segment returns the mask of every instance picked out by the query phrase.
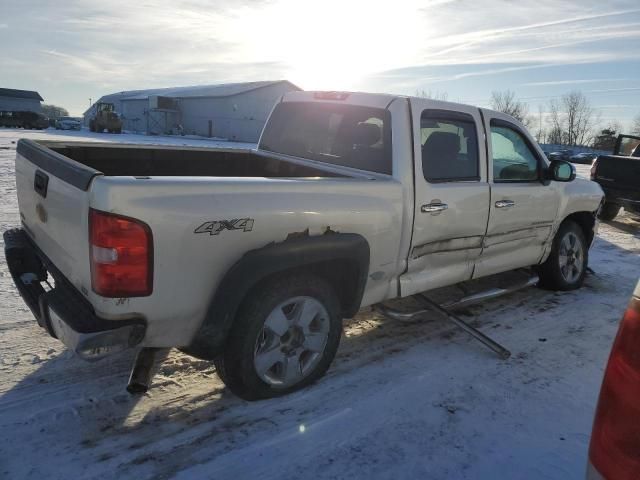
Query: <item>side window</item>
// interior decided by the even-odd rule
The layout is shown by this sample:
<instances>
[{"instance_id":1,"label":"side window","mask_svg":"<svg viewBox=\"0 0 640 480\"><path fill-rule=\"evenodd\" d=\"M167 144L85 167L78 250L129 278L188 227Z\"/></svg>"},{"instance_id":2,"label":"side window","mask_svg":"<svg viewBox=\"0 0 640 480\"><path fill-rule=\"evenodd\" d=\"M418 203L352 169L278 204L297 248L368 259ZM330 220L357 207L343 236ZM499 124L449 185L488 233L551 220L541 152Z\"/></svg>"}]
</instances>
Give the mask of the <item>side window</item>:
<instances>
[{"instance_id":1,"label":"side window","mask_svg":"<svg viewBox=\"0 0 640 480\"><path fill-rule=\"evenodd\" d=\"M537 156L531 149L522 134L513 129L491 124L491 136L493 168L493 174L494 182L530 182L539 180L539 168Z\"/></svg>"},{"instance_id":2,"label":"side window","mask_svg":"<svg viewBox=\"0 0 640 480\"><path fill-rule=\"evenodd\" d=\"M479 154L476 124L472 116L467 114L435 110L425 110L421 116L421 136L423 173L426 180L431 183L479 180Z\"/></svg>"}]
</instances>

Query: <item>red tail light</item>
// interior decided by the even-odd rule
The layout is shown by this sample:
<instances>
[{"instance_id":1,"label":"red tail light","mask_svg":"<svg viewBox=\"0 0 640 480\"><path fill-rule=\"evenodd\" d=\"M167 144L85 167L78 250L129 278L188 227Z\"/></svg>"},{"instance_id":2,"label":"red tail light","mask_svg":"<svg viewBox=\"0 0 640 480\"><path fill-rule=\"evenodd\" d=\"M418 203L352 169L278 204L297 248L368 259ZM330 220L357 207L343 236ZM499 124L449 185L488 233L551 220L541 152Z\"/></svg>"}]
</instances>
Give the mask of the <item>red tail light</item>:
<instances>
[{"instance_id":1,"label":"red tail light","mask_svg":"<svg viewBox=\"0 0 640 480\"><path fill-rule=\"evenodd\" d=\"M150 295L152 291L153 269L153 242L152 233L148 225L138 220L113 214L91 209L89 215L90 257L92 288L96 294L106 297L137 297Z\"/></svg>"},{"instance_id":2,"label":"red tail light","mask_svg":"<svg viewBox=\"0 0 640 480\"><path fill-rule=\"evenodd\" d=\"M595 180L596 176L597 165L598 163L598 158L596 158L593 162L590 171L590 178L591 180Z\"/></svg>"},{"instance_id":3,"label":"red tail light","mask_svg":"<svg viewBox=\"0 0 640 480\"><path fill-rule=\"evenodd\" d=\"M640 478L640 300L633 297L620 325L610 356L601 390L593 428L589 454L591 462L601 475L608 479L629 480Z\"/></svg>"}]
</instances>

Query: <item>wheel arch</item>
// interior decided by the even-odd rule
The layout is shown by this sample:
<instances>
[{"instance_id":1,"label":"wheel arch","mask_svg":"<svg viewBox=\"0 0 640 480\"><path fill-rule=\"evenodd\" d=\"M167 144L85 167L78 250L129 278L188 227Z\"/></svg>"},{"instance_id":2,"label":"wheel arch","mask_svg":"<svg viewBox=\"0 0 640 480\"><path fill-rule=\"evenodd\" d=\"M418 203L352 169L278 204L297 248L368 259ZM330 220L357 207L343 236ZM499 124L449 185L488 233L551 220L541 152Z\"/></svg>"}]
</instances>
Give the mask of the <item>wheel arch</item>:
<instances>
[{"instance_id":1,"label":"wheel arch","mask_svg":"<svg viewBox=\"0 0 640 480\"><path fill-rule=\"evenodd\" d=\"M274 276L286 273L302 272L317 275L326 280L333 286L341 304L343 318L353 317L360 307L369 271L370 252L369 245L365 238L358 234L329 232L323 235L315 236L302 235L247 252L227 271L217 288L209 305L204 321L196 333L190 346L181 349L191 355L205 359L212 359L222 352L226 339L241 305L246 297L256 288Z\"/></svg>"},{"instance_id":2,"label":"wheel arch","mask_svg":"<svg viewBox=\"0 0 640 480\"><path fill-rule=\"evenodd\" d=\"M596 212L579 211L566 216L560 224L558 228L568 221L574 221L581 229L587 242L587 246L590 247L594 239L595 235L596 217L597 217Z\"/></svg>"}]
</instances>

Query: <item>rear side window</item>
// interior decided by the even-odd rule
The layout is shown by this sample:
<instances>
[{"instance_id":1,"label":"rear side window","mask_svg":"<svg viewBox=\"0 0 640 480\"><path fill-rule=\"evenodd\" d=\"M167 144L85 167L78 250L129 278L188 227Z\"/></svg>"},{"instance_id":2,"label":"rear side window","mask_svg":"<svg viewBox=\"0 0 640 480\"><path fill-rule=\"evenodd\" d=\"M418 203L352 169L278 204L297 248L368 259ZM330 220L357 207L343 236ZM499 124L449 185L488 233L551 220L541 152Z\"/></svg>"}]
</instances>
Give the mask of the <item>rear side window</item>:
<instances>
[{"instance_id":1,"label":"rear side window","mask_svg":"<svg viewBox=\"0 0 640 480\"><path fill-rule=\"evenodd\" d=\"M476 124L472 116L467 114L440 110L425 110L421 116L421 136L423 173L426 180L431 183L459 181L479 181L479 166L478 141Z\"/></svg>"},{"instance_id":2,"label":"rear side window","mask_svg":"<svg viewBox=\"0 0 640 480\"><path fill-rule=\"evenodd\" d=\"M276 106L264 130L259 147L263 150L380 173L392 174L390 121L388 110L330 103L308 102L283 102Z\"/></svg>"}]
</instances>

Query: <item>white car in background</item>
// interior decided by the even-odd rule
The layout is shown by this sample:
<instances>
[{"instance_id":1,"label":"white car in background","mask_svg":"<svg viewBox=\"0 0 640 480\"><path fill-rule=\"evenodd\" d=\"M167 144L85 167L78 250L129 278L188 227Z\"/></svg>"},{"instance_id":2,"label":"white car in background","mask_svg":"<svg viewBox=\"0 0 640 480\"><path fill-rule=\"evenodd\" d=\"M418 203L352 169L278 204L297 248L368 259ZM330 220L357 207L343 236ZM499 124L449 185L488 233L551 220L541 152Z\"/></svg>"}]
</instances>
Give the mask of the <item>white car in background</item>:
<instances>
[{"instance_id":1,"label":"white car in background","mask_svg":"<svg viewBox=\"0 0 640 480\"><path fill-rule=\"evenodd\" d=\"M81 123L78 119L71 117L61 117L56 120L55 125L56 130L81 130Z\"/></svg>"}]
</instances>

